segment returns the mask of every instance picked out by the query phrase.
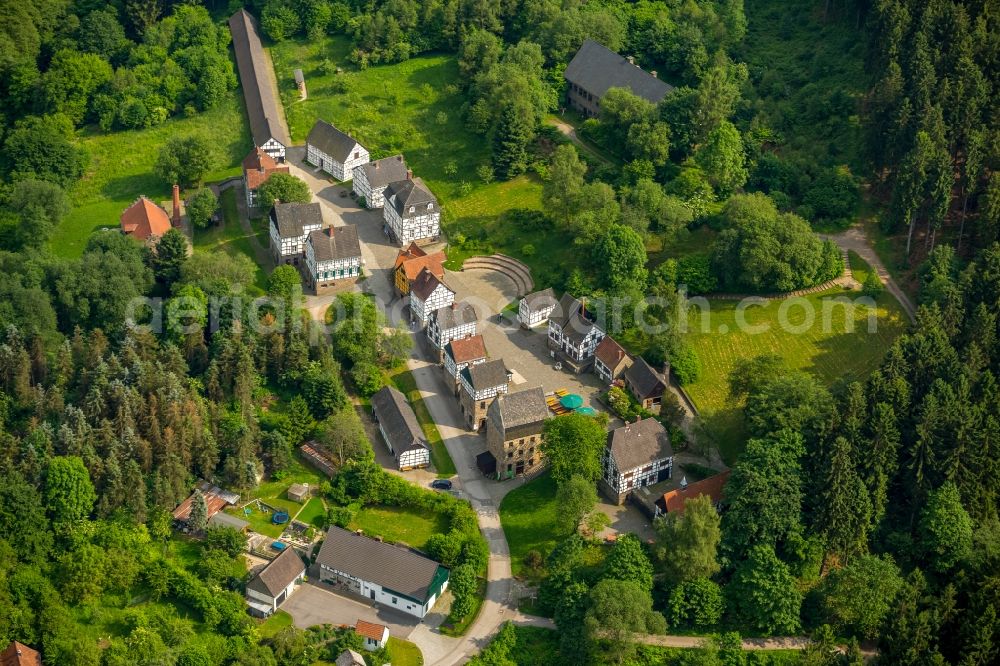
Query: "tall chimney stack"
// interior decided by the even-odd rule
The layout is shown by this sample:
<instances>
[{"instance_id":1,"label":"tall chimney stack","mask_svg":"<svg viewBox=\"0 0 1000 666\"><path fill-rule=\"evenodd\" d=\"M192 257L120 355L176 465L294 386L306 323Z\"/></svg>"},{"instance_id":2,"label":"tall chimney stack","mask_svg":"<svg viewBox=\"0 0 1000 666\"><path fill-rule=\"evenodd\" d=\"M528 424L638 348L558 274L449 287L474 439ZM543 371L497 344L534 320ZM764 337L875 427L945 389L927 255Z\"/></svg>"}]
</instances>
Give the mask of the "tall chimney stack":
<instances>
[{"instance_id":1,"label":"tall chimney stack","mask_svg":"<svg viewBox=\"0 0 1000 666\"><path fill-rule=\"evenodd\" d=\"M179 185L175 183L172 189L172 203L173 211L172 225L175 227L180 227L181 223L180 198L179 189Z\"/></svg>"}]
</instances>

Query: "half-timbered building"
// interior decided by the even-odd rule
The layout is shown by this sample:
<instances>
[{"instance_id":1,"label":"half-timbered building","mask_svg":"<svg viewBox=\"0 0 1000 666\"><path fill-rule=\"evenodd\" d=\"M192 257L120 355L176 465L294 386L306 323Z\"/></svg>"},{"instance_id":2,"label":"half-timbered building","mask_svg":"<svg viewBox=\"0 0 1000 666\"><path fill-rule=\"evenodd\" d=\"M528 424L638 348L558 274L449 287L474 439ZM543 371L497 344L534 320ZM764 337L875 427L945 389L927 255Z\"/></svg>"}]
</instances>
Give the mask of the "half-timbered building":
<instances>
[{"instance_id":1,"label":"half-timbered building","mask_svg":"<svg viewBox=\"0 0 1000 666\"><path fill-rule=\"evenodd\" d=\"M523 328L532 328L545 323L558 303L552 287L523 296L519 302L517 319Z\"/></svg>"},{"instance_id":2,"label":"half-timbered building","mask_svg":"<svg viewBox=\"0 0 1000 666\"><path fill-rule=\"evenodd\" d=\"M269 74L269 64L260 39L257 20L244 9L240 9L230 17L229 23L239 76L250 126L253 143L279 162L285 161L285 148L292 143L283 122L275 88Z\"/></svg>"},{"instance_id":3,"label":"half-timbered building","mask_svg":"<svg viewBox=\"0 0 1000 666\"><path fill-rule=\"evenodd\" d=\"M441 251L428 253L418 246L414 241L409 246L399 251L394 264L393 275L393 280L396 291L405 298L410 292L410 286L425 268L440 280L444 280L444 263L446 259L445 253Z\"/></svg>"},{"instance_id":4,"label":"half-timbered building","mask_svg":"<svg viewBox=\"0 0 1000 666\"><path fill-rule=\"evenodd\" d=\"M442 368L457 396L461 388L461 371L470 366L485 363L487 359L487 352L483 335L474 335L466 338L454 339L445 345Z\"/></svg>"},{"instance_id":5,"label":"half-timbered building","mask_svg":"<svg viewBox=\"0 0 1000 666\"><path fill-rule=\"evenodd\" d=\"M275 173L289 173L289 166L279 163L261 148L254 147L242 162L244 188L248 207L256 207L258 200L258 188L262 185Z\"/></svg>"},{"instance_id":6,"label":"half-timbered building","mask_svg":"<svg viewBox=\"0 0 1000 666\"><path fill-rule=\"evenodd\" d=\"M405 245L415 241L436 239L440 234L440 211L437 200L420 178L414 178L411 171L407 171L407 177L402 180L390 183L384 191L383 219L386 232L394 242Z\"/></svg>"},{"instance_id":7,"label":"half-timbered building","mask_svg":"<svg viewBox=\"0 0 1000 666\"><path fill-rule=\"evenodd\" d=\"M439 359L443 359L444 346L450 341L475 335L477 330L477 322L478 316L474 307L470 303L464 302L454 302L450 305L433 311L428 318L426 330L429 341L439 352Z\"/></svg>"},{"instance_id":8,"label":"half-timbered building","mask_svg":"<svg viewBox=\"0 0 1000 666\"><path fill-rule=\"evenodd\" d=\"M598 485L610 499L621 505L634 490L671 478L672 473L673 452L669 436L662 424L653 417L632 423L628 423L609 432L602 458L602 478Z\"/></svg>"},{"instance_id":9,"label":"half-timbered building","mask_svg":"<svg viewBox=\"0 0 1000 666\"><path fill-rule=\"evenodd\" d=\"M370 209L382 208L384 202L384 191L390 183L406 180L408 171L402 154L368 162L354 167L353 172L353 190L365 206Z\"/></svg>"},{"instance_id":10,"label":"half-timbered building","mask_svg":"<svg viewBox=\"0 0 1000 666\"><path fill-rule=\"evenodd\" d=\"M369 153L357 140L322 119L316 121L306 139L306 161L318 167L340 181L353 179L354 168L370 161Z\"/></svg>"},{"instance_id":11,"label":"half-timbered building","mask_svg":"<svg viewBox=\"0 0 1000 666\"><path fill-rule=\"evenodd\" d=\"M663 397L667 389L668 381L667 374L670 368L666 367L662 373L656 370L639 355L635 361L623 374L624 384L626 388L640 404L643 409L655 414L660 412Z\"/></svg>"},{"instance_id":12,"label":"half-timbered building","mask_svg":"<svg viewBox=\"0 0 1000 666\"><path fill-rule=\"evenodd\" d=\"M394 387L386 386L372 396L371 401L373 418L389 452L397 461L398 470L406 470L425 467L430 464L430 449L415 413L403 394Z\"/></svg>"},{"instance_id":13,"label":"half-timbered building","mask_svg":"<svg viewBox=\"0 0 1000 666\"><path fill-rule=\"evenodd\" d=\"M587 310L584 303L567 293L563 295L556 307L551 311L548 321L548 346L558 352L562 360L568 363L575 372L582 372L589 368L598 345L605 336L605 331L597 324L595 315Z\"/></svg>"},{"instance_id":14,"label":"half-timbered building","mask_svg":"<svg viewBox=\"0 0 1000 666\"><path fill-rule=\"evenodd\" d=\"M355 280L361 275L363 259L356 225L328 226L326 229L313 231L309 234L305 247L305 257L308 283L316 294L322 294L345 280Z\"/></svg>"},{"instance_id":15,"label":"half-timbered building","mask_svg":"<svg viewBox=\"0 0 1000 666\"><path fill-rule=\"evenodd\" d=\"M489 406L497 396L508 392L512 374L501 358L483 363L468 366L459 373L462 389L460 395L460 405L469 430L478 431L487 424L486 416Z\"/></svg>"},{"instance_id":16,"label":"half-timbered building","mask_svg":"<svg viewBox=\"0 0 1000 666\"><path fill-rule=\"evenodd\" d=\"M440 279L429 270L424 268L415 281L411 284L409 304L412 321L418 322L421 326L425 325L431 313L438 309L451 306L455 299L455 293Z\"/></svg>"},{"instance_id":17,"label":"half-timbered building","mask_svg":"<svg viewBox=\"0 0 1000 666\"><path fill-rule=\"evenodd\" d=\"M309 234L322 228L323 222L321 206L317 201L312 203L276 203L269 214L269 225L270 247L275 264L286 264L299 265L304 255L304 245Z\"/></svg>"},{"instance_id":18,"label":"half-timbered building","mask_svg":"<svg viewBox=\"0 0 1000 666\"><path fill-rule=\"evenodd\" d=\"M541 386L497 396L487 410L487 428L486 435L488 451L494 456L498 481L519 475L532 473L543 465L542 442L542 431L549 411Z\"/></svg>"},{"instance_id":19,"label":"half-timbered building","mask_svg":"<svg viewBox=\"0 0 1000 666\"><path fill-rule=\"evenodd\" d=\"M620 378L623 373L633 364L632 359L618 343L611 336L605 336L600 342L595 350L593 368L596 375L606 384L611 384Z\"/></svg>"},{"instance_id":20,"label":"half-timbered building","mask_svg":"<svg viewBox=\"0 0 1000 666\"><path fill-rule=\"evenodd\" d=\"M624 57L588 38L582 45L565 69L564 76L567 82L567 98L570 106L586 116L593 117L600 115L600 99L612 88L627 88L635 95L656 105L673 89L670 85L657 78L656 72L646 72L636 65L632 57Z\"/></svg>"}]
</instances>

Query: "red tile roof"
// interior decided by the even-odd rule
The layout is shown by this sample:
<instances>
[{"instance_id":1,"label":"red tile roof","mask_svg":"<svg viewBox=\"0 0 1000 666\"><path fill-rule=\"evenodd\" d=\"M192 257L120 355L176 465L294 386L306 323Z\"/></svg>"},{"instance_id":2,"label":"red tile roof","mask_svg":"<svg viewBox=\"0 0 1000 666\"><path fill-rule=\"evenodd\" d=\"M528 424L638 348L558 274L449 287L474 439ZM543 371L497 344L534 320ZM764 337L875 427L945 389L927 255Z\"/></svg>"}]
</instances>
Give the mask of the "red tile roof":
<instances>
[{"instance_id":1,"label":"red tile roof","mask_svg":"<svg viewBox=\"0 0 1000 666\"><path fill-rule=\"evenodd\" d=\"M359 619L356 624L355 630L360 636L381 642L387 629L384 625L369 622Z\"/></svg>"},{"instance_id":2,"label":"red tile roof","mask_svg":"<svg viewBox=\"0 0 1000 666\"><path fill-rule=\"evenodd\" d=\"M120 220L121 228L124 233L145 241L153 236L160 237L168 231L171 227L170 219L165 210L147 198L142 196L121 214Z\"/></svg>"},{"instance_id":3,"label":"red tile roof","mask_svg":"<svg viewBox=\"0 0 1000 666\"><path fill-rule=\"evenodd\" d=\"M243 161L242 165L248 189L254 190L267 181L272 173L289 173L289 167L285 165L279 165L275 159L256 146Z\"/></svg>"},{"instance_id":4,"label":"red tile roof","mask_svg":"<svg viewBox=\"0 0 1000 666\"><path fill-rule=\"evenodd\" d=\"M690 484L684 489L678 489L667 492L657 503L669 513L680 513L684 511L685 500L704 495L709 496L714 504L719 502L722 498L723 489L730 475L730 470L724 472Z\"/></svg>"},{"instance_id":5,"label":"red tile roof","mask_svg":"<svg viewBox=\"0 0 1000 666\"><path fill-rule=\"evenodd\" d=\"M425 267L429 272L439 279L443 279L444 275L444 269L443 264L446 259L445 252L438 252L428 255L421 250L421 254L414 256L407 256L409 250L401 251L396 260L396 268L402 267L407 280L411 281L415 280Z\"/></svg>"},{"instance_id":6,"label":"red tile roof","mask_svg":"<svg viewBox=\"0 0 1000 666\"><path fill-rule=\"evenodd\" d=\"M4 651L0 655L0 666L42 666L42 661L39 652L17 641L12 641Z\"/></svg>"},{"instance_id":7,"label":"red tile roof","mask_svg":"<svg viewBox=\"0 0 1000 666\"><path fill-rule=\"evenodd\" d=\"M447 347L450 347L452 358L456 363L465 363L484 358L486 358L487 354L484 339L482 335L475 335L464 338L452 340Z\"/></svg>"},{"instance_id":8,"label":"red tile roof","mask_svg":"<svg viewBox=\"0 0 1000 666\"><path fill-rule=\"evenodd\" d=\"M604 365L610 369L616 368L621 361L628 356L625 351L611 336L606 336L600 342L595 351L595 355Z\"/></svg>"}]
</instances>

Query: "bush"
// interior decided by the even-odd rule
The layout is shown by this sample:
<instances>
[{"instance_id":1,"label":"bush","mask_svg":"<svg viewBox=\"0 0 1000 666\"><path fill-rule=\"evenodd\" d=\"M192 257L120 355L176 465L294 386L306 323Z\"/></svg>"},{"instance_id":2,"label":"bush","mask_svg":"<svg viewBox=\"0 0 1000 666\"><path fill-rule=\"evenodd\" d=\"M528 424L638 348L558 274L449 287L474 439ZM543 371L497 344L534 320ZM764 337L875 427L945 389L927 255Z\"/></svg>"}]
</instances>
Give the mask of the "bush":
<instances>
[{"instance_id":1,"label":"bush","mask_svg":"<svg viewBox=\"0 0 1000 666\"><path fill-rule=\"evenodd\" d=\"M202 229L208 227L209 223L219 206L218 199L211 190L204 188L195 192L190 198L187 203L186 209L189 220L196 227Z\"/></svg>"},{"instance_id":2,"label":"bush","mask_svg":"<svg viewBox=\"0 0 1000 666\"><path fill-rule=\"evenodd\" d=\"M385 378L381 370L376 364L368 362L360 362L353 367L350 372L353 381L360 395L364 397L369 397L385 386Z\"/></svg>"},{"instance_id":3,"label":"bush","mask_svg":"<svg viewBox=\"0 0 1000 666\"><path fill-rule=\"evenodd\" d=\"M723 615L725 608L724 598L720 586L707 578L700 578L684 582L672 590L668 602L668 615L672 625L685 628L706 629L717 625Z\"/></svg>"},{"instance_id":4,"label":"bush","mask_svg":"<svg viewBox=\"0 0 1000 666\"><path fill-rule=\"evenodd\" d=\"M711 269L710 256L703 254L689 254L680 259L677 265L677 284L686 286L689 294L704 294L713 292L717 287L717 280Z\"/></svg>"},{"instance_id":5,"label":"bush","mask_svg":"<svg viewBox=\"0 0 1000 666\"><path fill-rule=\"evenodd\" d=\"M680 385L686 385L696 382L699 378L701 369L700 360L694 348L687 344L682 344L670 354L671 370Z\"/></svg>"},{"instance_id":6,"label":"bush","mask_svg":"<svg viewBox=\"0 0 1000 666\"><path fill-rule=\"evenodd\" d=\"M468 565L462 565L455 568L451 573L449 584L449 588L452 592L453 600L449 617L453 623L465 619L474 608L478 584L478 578L474 569Z\"/></svg>"},{"instance_id":7,"label":"bush","mask_svg":"<svg viewBox=\"0 0 1000 666\"><path fill-rule=\"evenodd\" d=\"M862 285L862 291L863 295L871 298L876 299L880 296L884 289L884 285L874 269L870 269Z\"/></svg>"},{"instance_id":8,"label":"bush","mask_svg":"<svg viewBox=\"0 0 1000 666\"><path fill-rule=\"evenodd\" d=\"M629 395L622 389L618 387L613 387L608 390L607 397L608 403L614 413L623 420L630 421L635 414L635 407Z\"/></svg>"}]
</instances>

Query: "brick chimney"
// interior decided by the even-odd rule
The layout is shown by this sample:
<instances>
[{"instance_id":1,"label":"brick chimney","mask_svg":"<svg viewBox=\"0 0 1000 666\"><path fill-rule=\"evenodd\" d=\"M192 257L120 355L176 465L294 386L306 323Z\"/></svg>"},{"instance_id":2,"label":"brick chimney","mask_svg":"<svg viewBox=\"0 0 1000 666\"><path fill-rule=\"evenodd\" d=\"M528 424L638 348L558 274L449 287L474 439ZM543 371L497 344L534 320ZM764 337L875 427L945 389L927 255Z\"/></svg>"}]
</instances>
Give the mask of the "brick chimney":
<instances>
[{"instance_id":1,"label":"brick chimney","mask_svg":"<svg viewBox=\"0 0 1000 666\"><path fill-rule=\"evenodd\" d=\"M180 227L181 223L180 198L179 189L179 185L175 183L172 189L172 203L173 211L172 225L175 227Z\"/></svg>"}]
</instances>

